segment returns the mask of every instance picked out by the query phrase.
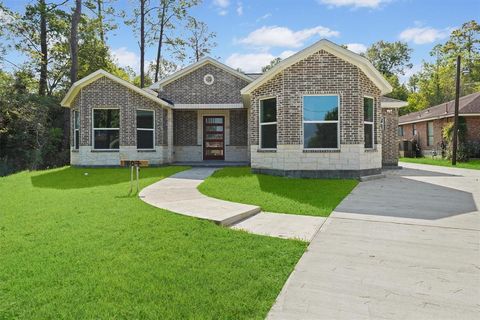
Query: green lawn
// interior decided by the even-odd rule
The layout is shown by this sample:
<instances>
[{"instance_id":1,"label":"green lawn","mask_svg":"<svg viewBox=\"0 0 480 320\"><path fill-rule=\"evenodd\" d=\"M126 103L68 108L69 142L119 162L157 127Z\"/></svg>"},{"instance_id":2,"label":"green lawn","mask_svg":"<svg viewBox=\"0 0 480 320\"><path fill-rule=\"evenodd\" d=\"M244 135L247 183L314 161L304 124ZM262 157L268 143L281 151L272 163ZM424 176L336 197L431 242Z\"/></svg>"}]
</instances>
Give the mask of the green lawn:
<instances>
[{"instance_id":1,"label":"green lawn","mask_svg":"<svg viewBox=\"0 0 480 320\"><path fill-rule=\"evenodd\" d=\"M263 211L318 216L328 216L334 209L352 190L359 183L355 180L310 179L285 178L259 174L252 174L249 167L236 167L234 168L224 168L215 172L212 176L206 179L199 187L200 191L208 196L231 201L261 206Z\"/></svg>"},{"instance_id":2,"label":"green lawn","mask_svg":"<svg viewBox=\"0 0 480 320\"><path fill-rule=\"evenodd\" d=\"M400 158L400 161L406 162L433 165L451 167L456 167L460 168L473 169L480 170L480 160L471 160L467 162L457 162L457 166L452 166L451 161L449 160L439 159L435 159L424 157L426 158Z\"/></svg>"},{"instance_id":3,"label":"green lawn","mask_svg":"<svg viewBox=\"0 0 480 320\"><path fill-rule=\"evenodd\" d=\"M306 248L306 243L302 242L254 235L221 227L209 222L179 215L147 205L135 196L128 196L129 169L82 169L66 168L36 172L23 172L0 179L0 319L260 319L265 317L295 264ZM141 187L184 169L179 167L141 169Z\"/></svg>"}]
</instances>

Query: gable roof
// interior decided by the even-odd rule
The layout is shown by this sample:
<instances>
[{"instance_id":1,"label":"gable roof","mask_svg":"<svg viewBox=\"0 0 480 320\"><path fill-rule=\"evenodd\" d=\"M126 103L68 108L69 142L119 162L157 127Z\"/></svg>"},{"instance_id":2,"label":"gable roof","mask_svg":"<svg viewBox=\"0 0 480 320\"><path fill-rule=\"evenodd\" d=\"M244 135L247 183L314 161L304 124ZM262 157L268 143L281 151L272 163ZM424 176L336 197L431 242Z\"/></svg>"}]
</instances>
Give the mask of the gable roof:
<instances>
[{"instance_id":1,"label":"gable roof","mask_svg":"<svg viewBox=\"0 0 480 320\"><path fill-rule=\"evenodd\" d=\"M400 108L408 105L408 102L401 100L396 99L384 96L381 96L381 107L384 108Z\"/></svg>"},{"instance_id":2,"label":"gable roof","mask_svg":"<svg viewBox=\"0 0 480 320\"><path fill-rule=\"evenodd\" d=\"M148 88L153 89L159 89L163 86L180 78L194 71L207 64L211 64L229 73L246 81L251 82L253 79L249 76L230 67L210 57L203 57L198 61L176 72L157 82L153 84Z\"/></svg>"},{"instance_id":3,"label":"gable roof","mask_svg":"<svg viewBox=\"0 0 480 320\"><path fill-rule=\"evenodd\" d=\"M282 71L294 64L319 51L324 50L360 68L365 74L381 91L382 96L392 91L392 87L374 66L365 58L330 41L325 39L322 39L317 42L282 61L265 73L256 79L240 91L243 95L247 95Z\"/></svg>"},{"instance_id":4,"label":"gable roof","mask_svg":"<svg viewBox=\"0 0 480 320\"><path fill-rule=\"evenodd\" d=\"M170 108L172 105L157 97L157 95L154 91L150 90L149 91L141 89L130 83L101 69L96 71L76 82L72 85L65 96L61 102L61 106L66 107L70 107L76 96L81 89L90 84L103 77L105 77L127 88L132 90L137 93L159 104L164 107Z\"/></svg>"},{"instance_id":5,"label":"gable roof","mask_svg":"<svg viewBox=\"0 0 480 320\"><path fill-rule=\"evenodd\" d=\"M413 123L437 119L450 117L454 116L454 100L438 105L419 111L407 114L399 117L399 125ZM475 93L464 96L459 99L459 113L461 116L476 115L480 115L480 92Z\"/></svg>"}]
</instances>

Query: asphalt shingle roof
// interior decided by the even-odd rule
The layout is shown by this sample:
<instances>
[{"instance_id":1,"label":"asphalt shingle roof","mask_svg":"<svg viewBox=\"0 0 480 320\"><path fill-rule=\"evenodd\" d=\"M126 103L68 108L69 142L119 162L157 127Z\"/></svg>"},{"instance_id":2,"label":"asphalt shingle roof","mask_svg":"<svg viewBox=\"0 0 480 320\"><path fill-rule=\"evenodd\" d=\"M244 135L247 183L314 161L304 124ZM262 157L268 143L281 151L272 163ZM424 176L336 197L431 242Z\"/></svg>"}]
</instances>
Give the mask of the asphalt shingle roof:
<instances>
[{"instance_id":1,"label":"asphalt shingle roof","mask_svg":"<svg viewBox=\"0 0 480 320\"><path fill-rule=\"evenodd\" d=\"M424 121L433 119L449 117L453 116L454 112L454 100L448 102L419 111L415 112L405 115L399 117L399 124ZM459 99L459 115L480 114L480 92L475 93L464 96Z\"/></svg>"}]
</instances>

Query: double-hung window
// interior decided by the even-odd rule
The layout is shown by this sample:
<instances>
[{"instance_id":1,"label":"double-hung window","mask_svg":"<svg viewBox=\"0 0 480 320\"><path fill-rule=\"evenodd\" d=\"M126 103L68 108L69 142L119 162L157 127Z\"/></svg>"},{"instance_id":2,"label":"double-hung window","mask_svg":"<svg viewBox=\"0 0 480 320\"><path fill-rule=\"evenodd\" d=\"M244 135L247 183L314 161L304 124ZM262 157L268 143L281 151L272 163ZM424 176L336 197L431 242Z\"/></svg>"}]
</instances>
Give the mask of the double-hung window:
<instances>
[{"instance_id":1,"label":"double-hung window","mask_svg":"<svg viewBox=\"0 0 480 320\"><path fill-rule=\"evenodd\" d=\"M398 136L403 137L404 135L404 133L403 126L398 126Z\"/></svg>"},{"instance_id":2,"label":"double-hung window","mask_svg":"<svg viewBox=\"0 0 480 320\"><path fill-rule=\"evenodd\" d=\"M432 146L434 143L434 133L433 122L431 121L429 122L427 122L427 146Z\"/></svg>"},{"instance_id":3,"label":"double-hung window","mask_svg":"<svg viewBox=\"0 0 480 320\"><path fill-rule=\"evenodd\" d=\"M119 150L119 135L120 117L120 113L119 109L93 109L93 127L94 149L105 150Z\"/></svg>"},{"instance_id":4,"label":"double-hung window","mask_svg":"<svg viewBox=\"0 0 480 320\"><path fill-rule=\"evenodd\" d=\"M80 139L79 132L79 126L80 128L79 121L79 113L78 111L74 111L74 116L73 120L74 124L74 128L73 145L75 150L78 150L79 148L79 137Z\"/></svg>"},{"instance_id":5,"label":"double-hung window","mask_svg":"<svg viewBox=\"0 0 480 320\"><path fill-rule=\"evenodd\" d=\"M374 116L375 110L374 103L374 99L370 97L363 97L364 120L364 147L369 149L373 148L374 142Z\"/></svg>"},{"instance_id":6,"label":"double-hung window","mask_svg":"<svg viewBox=\"0 0 480 320\"><path fill-rule=\"evenodd\" d=\"M277 145L277 117L276 98L270 98L266 99L260 100L260 147L262 149L276 149Z\"/></svg>"},{"instance_id":7,"label":"double-hung window","mask_svg":"<svg viewBox=\"0 0 480 320\"><path fill-rule=\"evenodd\" d=\"M319 95L317 96L303 96L303 118L304 140L304 148L309 149L339 149L339 95Z\"/></svg>"},{"instance_id":8,"label":"double-hung window","mask_svg":"<svg viewBox=\"0 0 480 320\"><path fill-rule=\"evenodd\" d=\"M154 111L150 110L137 110L136 113L137 142L137 149L154 149Z\"/></svg>"}]
</instances>

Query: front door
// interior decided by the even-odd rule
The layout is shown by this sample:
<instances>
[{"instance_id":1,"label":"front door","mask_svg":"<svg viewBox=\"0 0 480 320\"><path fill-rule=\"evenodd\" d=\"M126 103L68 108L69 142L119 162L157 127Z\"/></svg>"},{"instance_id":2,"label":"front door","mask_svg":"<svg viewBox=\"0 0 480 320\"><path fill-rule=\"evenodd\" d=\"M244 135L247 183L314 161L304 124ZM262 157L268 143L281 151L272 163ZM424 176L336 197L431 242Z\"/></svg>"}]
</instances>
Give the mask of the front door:
<instances>
[{"instance_id":1,"label":"front door","mask_svg":"<svg viewBox=\"0 0 480 320\"><path fill-rule=\"evenodd\" d=\"M203 122L203 155L204 160L224 160L224 116L205 116Z\"/></svg>"}]
</instances>

